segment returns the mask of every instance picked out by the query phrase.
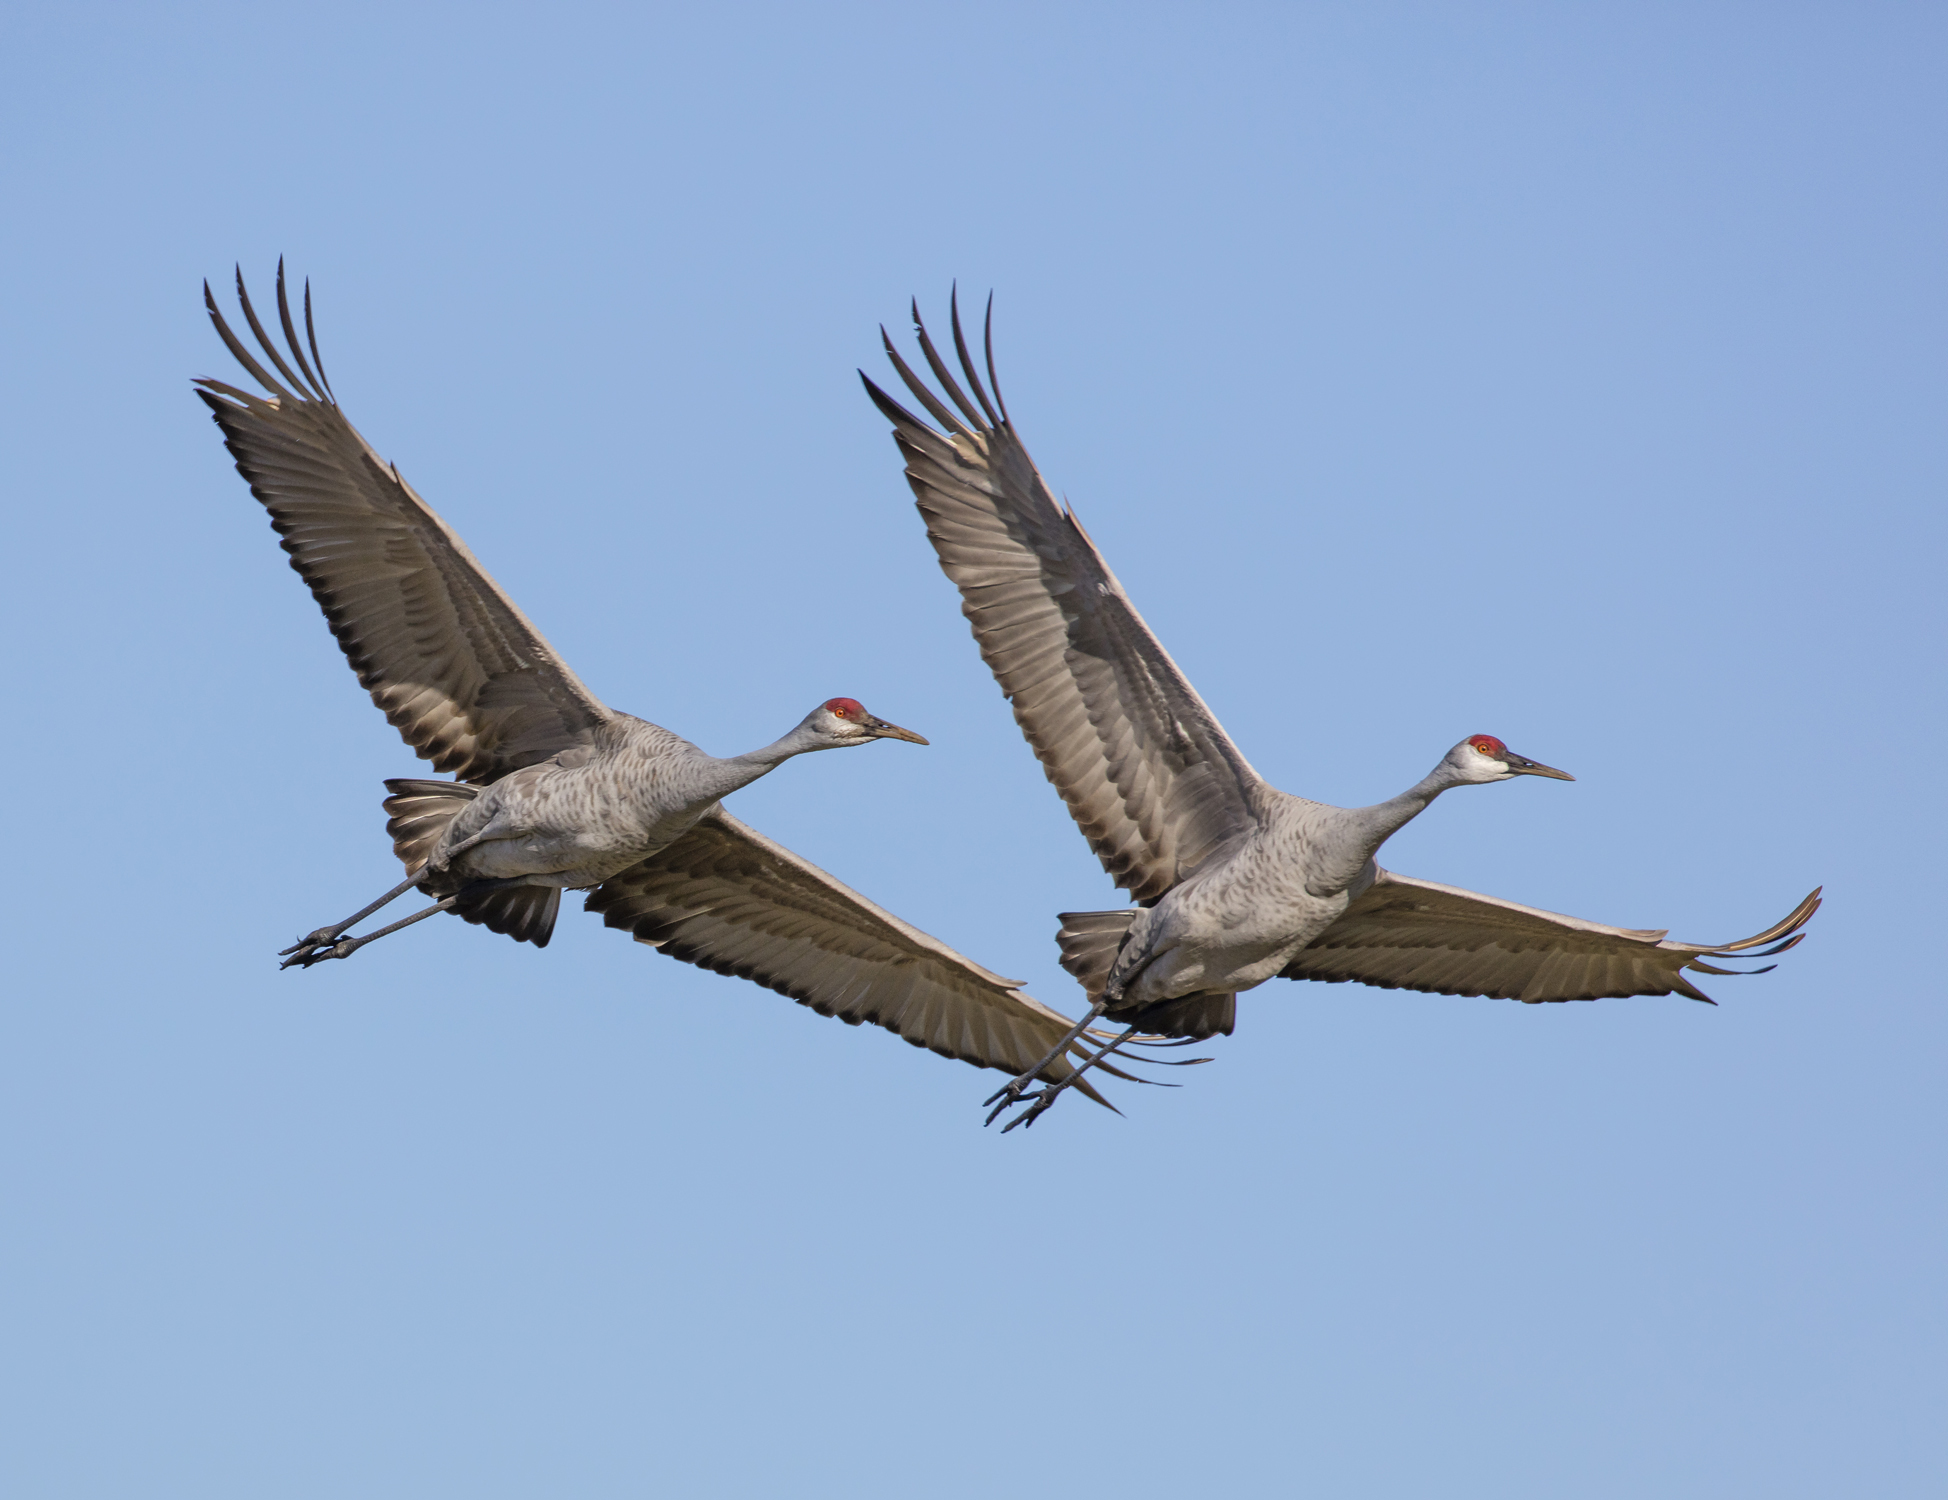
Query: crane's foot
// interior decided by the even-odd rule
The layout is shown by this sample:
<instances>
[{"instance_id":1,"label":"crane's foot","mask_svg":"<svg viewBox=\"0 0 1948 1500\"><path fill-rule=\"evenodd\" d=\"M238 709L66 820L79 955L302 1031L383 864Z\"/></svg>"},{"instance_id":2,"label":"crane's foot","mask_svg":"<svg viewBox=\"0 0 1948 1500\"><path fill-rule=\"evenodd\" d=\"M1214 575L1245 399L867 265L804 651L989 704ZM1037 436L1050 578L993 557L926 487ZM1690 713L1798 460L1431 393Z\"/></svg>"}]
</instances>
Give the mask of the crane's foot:
<instances>
[{"instance_id":1,"label":"crane's foot","mask_svg":"<svg viewBox=\"0 0 1948 1500\"><path fill-rule=\"evenodd\" d=\"M1002 1129L1003 1136L1018 1127L1029 1126L1052 1106L1068 1088L1138 1034L1137 1028L1132 1024L1128 1029L1108 1041L1082 1062L1066 1077L1057 1082L1047 1083L1034 1092L1023 1092L1024 1079L1017 1078L987 1101L991 1104L1000 1101L988 1116L986 1124L991 1125L1005 1110L1025 1103L1028 1108L1010 1120Z\"/></svg>"},{"instance_id":2,"label":"crane's foot","mask_svg":"<svg viewBox=\"0 0 1948 1500\"><path fill-rule=\"evenodd\" d=\"M326 958L345 955L318 951L336 945L346 931L411 889L424 874L423 869L337 925L317 929L278 954L286 960L279 969L287 969L292 966L307 967Z\"/></svg>"},{"instance_id":3,"label":"crane's foot","mask_svg":"<svg viewBox=\"0 0 1948 1500\"><path fill-rule=\"evenodd\" d=\"M333 929L320 929L289 949L283 950L284 961L280 966L281 970L296 966L306 969L322 961L346 958L367 944L444 911L452 909L461 897L455 895L360 938L347 938L340 936L345 929L377 908L382 902ZM409 880L402 889L413 884Z\"/></svg>"},{"instance_id":4,"label":"crane's foot","mask_svg":"<svg viewBox=\"0 0 1948 1500\"><path fill-rule=\"evenodd\" d=\"M1049 1052L982 1103L991 1110L984 1124L991 1125L1003 1113L1029 1096L1027 1092L1036 1082L1043 1069L1070 1049L1072 1045L1103 1013L1107 1003L1098 999L1085 1017L1074 1025Z\"/></svg>"},{"instance_id":5,"label":"crane's foot","mask_svg":"<svg viewBox=\"0 0 1948 1500\"><path fill-rule=\"evenodd\" d=\"M1027 1115L1015 1117L1003 1130L1002 1134L1047 1109L1052 1102L1051 1094L1060 1092L1067 1084L1046 1084L1031 1092L1027 1090L1037 1081L1036 1074L1017 1077L983 1102L983 1107L992 1107L983 1125L990 1126L1007 1111L1026 1102L1034 1105Z\"/></svg>"},{"instance_id":6,"label":"crane's foot","mask_svg":"<svg viewBox=\"0 0 1948 1500\"><path fill-rule=\"evenodd\" d=\"M279 956L286 961L280 964L280 970L294 966L306 967L328 955L317 953L319 949L328 947L337 941L343 930L343 924L337 927L321 928L302 938L295 944L280 951Z\"/></svg>"},{"instance_id":7,"label":"crane's foot","mask_svg":"<svg viewBox=\"0 0 1948 1500\"><path fill-rule=\"evenodd\" d=\"M1028 1103L1028 1108L1013 1118L1003 1127L1001 1134L1005 1135L1017 1127L1031 1126L1037 1118L1054 1104L1055 1100L1065 1089L1065 1085L1049 1085L1035 1092L1021 1096L1017 1103ZM988 1123L992 1124L992 1116Z\"/></svg>"},{"instance_id":8,"label":"crane's foot","mask_svg":"<svg viewBox=\"0 0 1948 1500\"><path fill-rule=\"evenodd\" d=\"M295 966L307 968L324 961L348 957L370 939L341 939L333 943L329 935L323 941L315 942L308 940L297 948L284 950L289 956L280 965L280 971Z\"/></svg>"},{"instance_id":9,"label":"crane's foot","mask_svg":"<svg viewBox=\"0 0 1948 1500\"><path fill-rule=\"evenodd\" d=\"M1005 1087L983 1101L983 1108L993 1107L983 1124L990 1125L1004 1112L1020 1102L1025 1096L1025 1087L1034 1081L1033 1075L1024 1075L1011 1080Z\"/></svg>"}]
</instances>

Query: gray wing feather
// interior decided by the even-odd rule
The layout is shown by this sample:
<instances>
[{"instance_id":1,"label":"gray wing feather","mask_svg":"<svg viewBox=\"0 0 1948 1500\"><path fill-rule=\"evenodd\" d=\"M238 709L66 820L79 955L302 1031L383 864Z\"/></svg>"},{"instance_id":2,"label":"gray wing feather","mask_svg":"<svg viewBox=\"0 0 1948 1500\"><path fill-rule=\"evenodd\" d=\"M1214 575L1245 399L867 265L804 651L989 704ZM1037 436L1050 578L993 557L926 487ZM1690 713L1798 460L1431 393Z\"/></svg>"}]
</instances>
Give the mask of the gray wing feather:
<instances>
[{"instance_id":1,"label":"gray wing feather","mask_svg":"<svg viewBox=\"0 0 1948 1500\"><path fill-rule=\"evenodd\" d=\"M1357 981L1381 987L1517 1000L1536 1003L1675 993L1712 1004L1681 972L1742 973L1699 962L1704 957L1765 957L1798 944L1801 928L1822 903L1817 889L1783 920L1753 937L1724 945L1671 942L1662 931L1611 927L1381 870L1376 879L1323 934L1296 956L1281 977L1332 982Z\"/></svg>"},{"instance_id":2,"label":"gray wing feather","mask_svg":"<svg viewBox=\"0 0 1948 1500\"><path fill-rule=\"evenodd\" d=\"M1075 516L1053 498L998 402L989 402L954 313L954 337L963 373L978 402L968 399L918 320L915 327L927 363L959 414L929 389L885 339L892 365L919 402L947 431L935 431L863 376L868 393L893 424L912 490L943 569L962 591L963 612L1028 741L1106 870L1139 901L1154 900L1258 819L1260 780L1142 619ZM991 336L986 358L992 380Z\"/></svg>"},{"instance_id":3,"label":"gray wing feather","mask_svg":"<svg viewBox=\"0 0 1948 1500\"><path fill-rule=\"evenodd\" d=\"M266 508L296 571L305 579L362 686L414 750L441 771L482 784L586 740L611 712L588 691L446 524L363 439L341 412L323 380L306 287L305 318L312 359L307 363L296 337L279 264L278 310L295 371L263 328L238 277L238 293L247 323L283 381L268 372L224 321L206 284L206 307L225 344L270 396L254 394L208 378L196 382L252 492Z\"/></svg>"},{"instance_id":4,"label":"gray wing feather","mask_svg":"<svg viewBox=\"0 0 1948 1500\"><path fill-rule=\"evenodd\" d=\"M818 868L716 807L671 846L603 883L587 899L586 908L666 954L720 973L752 980L851 1025L871 1022L944 1056L1011 1073L1024 1071L1057 1044L1071 1021L944 944L886 912ZM1058 1082L1072 1070L1060 1057L1040 1075ZM1103 1102L1082 1079L1074 1086Z\"/></svg>"}]
</instances>

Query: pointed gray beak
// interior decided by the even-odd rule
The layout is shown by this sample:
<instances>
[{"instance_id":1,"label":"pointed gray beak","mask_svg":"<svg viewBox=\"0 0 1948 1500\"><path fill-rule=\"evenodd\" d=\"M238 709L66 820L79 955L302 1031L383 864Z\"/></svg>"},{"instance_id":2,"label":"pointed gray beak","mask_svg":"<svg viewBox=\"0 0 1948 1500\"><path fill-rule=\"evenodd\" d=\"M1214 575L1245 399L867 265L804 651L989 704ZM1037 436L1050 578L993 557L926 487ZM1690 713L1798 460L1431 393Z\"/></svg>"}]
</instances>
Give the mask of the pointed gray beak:
<instances>
[{"instance_id":1,"label":"pointed gray beak","mask_svg":"<svg viewBox=\"0 0 1948 1500\"><path fill-rule=\"evenodd\" d=\"M925 746L931 743L919 734L869 715L861 723L861 727L870 732L874 737L896 739Z\"/></svg>"},{"instance_id":2,"label":"pointed gray beak","mask_svg":"<svg viewBox=\"0 0 1948 1500\"><path fill-rule=\"evenodd\" d=\"M1527 759L1508 752L1504 758L1504 762L1513 774L1527 774L1573 782L1576 778L1566 772Z\"/></svg>"}]
</instances>

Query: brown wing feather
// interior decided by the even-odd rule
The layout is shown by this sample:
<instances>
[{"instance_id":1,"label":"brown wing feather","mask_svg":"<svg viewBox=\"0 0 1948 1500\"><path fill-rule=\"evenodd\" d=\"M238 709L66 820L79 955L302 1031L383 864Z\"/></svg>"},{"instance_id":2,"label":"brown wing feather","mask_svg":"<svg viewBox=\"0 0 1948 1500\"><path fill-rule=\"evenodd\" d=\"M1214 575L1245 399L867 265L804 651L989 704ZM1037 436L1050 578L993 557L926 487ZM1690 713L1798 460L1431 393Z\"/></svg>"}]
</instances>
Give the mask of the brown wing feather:
<instances>
[{"instance_id":1,"label":"brown wing feather","mask_svg":"<svg viewBox=\"0 0 1948 1500\"><path fill-rule=\"evenodd\" d=\"M1071 1022L1017 987L886 912L824 872L718 808L671 846L603 883L587 899L586 908L666 954L707 969L752 980L848 1024L871 1022L944 1056L1016 1074L1034 1064L1068 1032ZM1072 1070L1059 1058L1040 1075L1058 1082ZM1074 1086L1104 1103L1082 1079Z\"/></svg>"},{"instance_id":2,"label":"brown wing feather","mask_svg":"<svg viewBox=\"0 0 1948 1500\"><path fill-rule=\"evenodd\" d=\"M1780 922L1753 937L1728 944L1688 944L1667 940L1662 931L1613 928L1382 870L1374 884L1284 970L1281 977L1331 982L1358 981L1380 987L1517 1000L1535 1003L1674 993L1711 1003L1681 972L1687 968L1717 974L1737 973L1697 962L1701 957L1733 956L1775 942L1762 956L1796 945L1799 931L1821 903L1817 889Z\"/></svg>"},{"instance_id":3,"label":"brown wing feather","mask_svg":"<svg viewBox=\"0 0 1948 1500\"><path fill-rule=\"evenodd\" d=\"M958 415L909 368L887 339L886 351L909 390L948 431L943 436L863 377L868 393L893 424L916 501L944 571L962 591L963 612L1026 737L1107 871L1139 901L1158 898L1227 841L1255 824L1259 779L1144 622L1071 511L1056 503L1002 409L999 420L969 356L955 310L954 333L962 370L979 406L962 391L917 320L923 354Z\"/></svg>"},{"instance_id":4,"label":"brown wing feather","mask_svg":"<svg viewBox=\"0 0 1948 1500\"><path fill-rule=\"evenodd\" d=\"M356 676L409 745L438 770L481 784L584 740L609 715L441 519L354 430L298 348L279 267L280 316L298 374L263 329L238 278L238 291L248 324L288 386L269 373L225 323L206 284L206 306L219 334L269 398L208 379L196 382L253 494L264 505L291 561L312 591Z\"/></svg>"}]
</instances>

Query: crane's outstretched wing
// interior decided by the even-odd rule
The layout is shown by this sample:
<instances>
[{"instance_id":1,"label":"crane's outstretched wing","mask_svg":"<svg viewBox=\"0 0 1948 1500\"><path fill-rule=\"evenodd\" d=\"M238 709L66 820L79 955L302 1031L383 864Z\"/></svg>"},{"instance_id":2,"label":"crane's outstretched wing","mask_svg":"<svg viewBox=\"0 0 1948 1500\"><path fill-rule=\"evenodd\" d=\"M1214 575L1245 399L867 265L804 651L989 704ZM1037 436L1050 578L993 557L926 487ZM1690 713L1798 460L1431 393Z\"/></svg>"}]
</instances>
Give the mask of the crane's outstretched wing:
<instances>
[{"instance_id":1,"label":"crane's outstretched wing","mask_svg":"<svg viewBox=\"0 0 1948 1500\"><path fill-rule=\"evenodd\" d=\"M1071 511L1056 502L1015 433L996 385L992 403L971 361L955 307L953 327L959 362L979 407L963 392L921 325L916 303L914 315L920 348L958 415L917 377L886 339L887 356L916 399L948 431L943 435L900 406L862 374L868 393L893 424L916 500L943 569L962 591L963 612L1026 737L1106 871L1139 902L1156 899L1232 837L1255 826L1259 779L1147 626ZM988 376L994 383L989 306Z\"/></svg>"},{"instance_id":2,"label":"crane's outstretched wing","mask_svg":"<svg viewBox=\"0 0 1948 1500\"><path fill-rule=\"evenodd\" d=\"M937 940L884 911L825 872L716 807L671 846L604 882L589 895L585 908L671 956L713 971L754 981L854 1026L869 1021L944 1056L1010 1073L1022 1072L1055 1047L1072 1025L1069 1020ZM1059 1083L1072 1068L1060 1057L1039 1076ZM1073 1086L1106 1104L1083 1079Z\"/></svg>"},{"instance_id":3,"label":"crane's outstretched wing","mask_svg":"<svg viewBox=\"0 0 1948 1500\"><path fill-rule=\"evenodd\" d=\"M359 681L409 745L437 769L482 784L583 741L611 712L586 689L445 523L365 441L342 414L324 378L312 324L308 285L304 307L310 363L294 330L280 261L277 285L278 310L294 371L255 315L239 271L236 288L248 326L284 381L276 380L230 330L205 283L206 306L219 335L246 370L271 394L268 398L207 378L196 382L252 492L265 507L293 564L315 596Z\"/></svg>"},{"instance_id":4,"label":"crane's outstretched wing","mask_svg":"<svg viewBox=\"0 0 1948 1500\"><path fill-rule=\"evenodd\" d=\"M1766 957L1795 946L1805 935L1799 931L1822 903L1817 889L1782 921L1749 938L1726 944L1688 944L1666 940L1664 931L1623 929L1548 912L1445 885L1406 877L1381 869L1374 884L1353 901L1346 912L1282 971L1281 978L1360 982L1380 987L1517 1000L1536 1003L1675 993L1712 1004L1680 971L1722 975L1751 972L1722 969L1700 960L1719 957Z\"/></svg>"}]
</instances>

